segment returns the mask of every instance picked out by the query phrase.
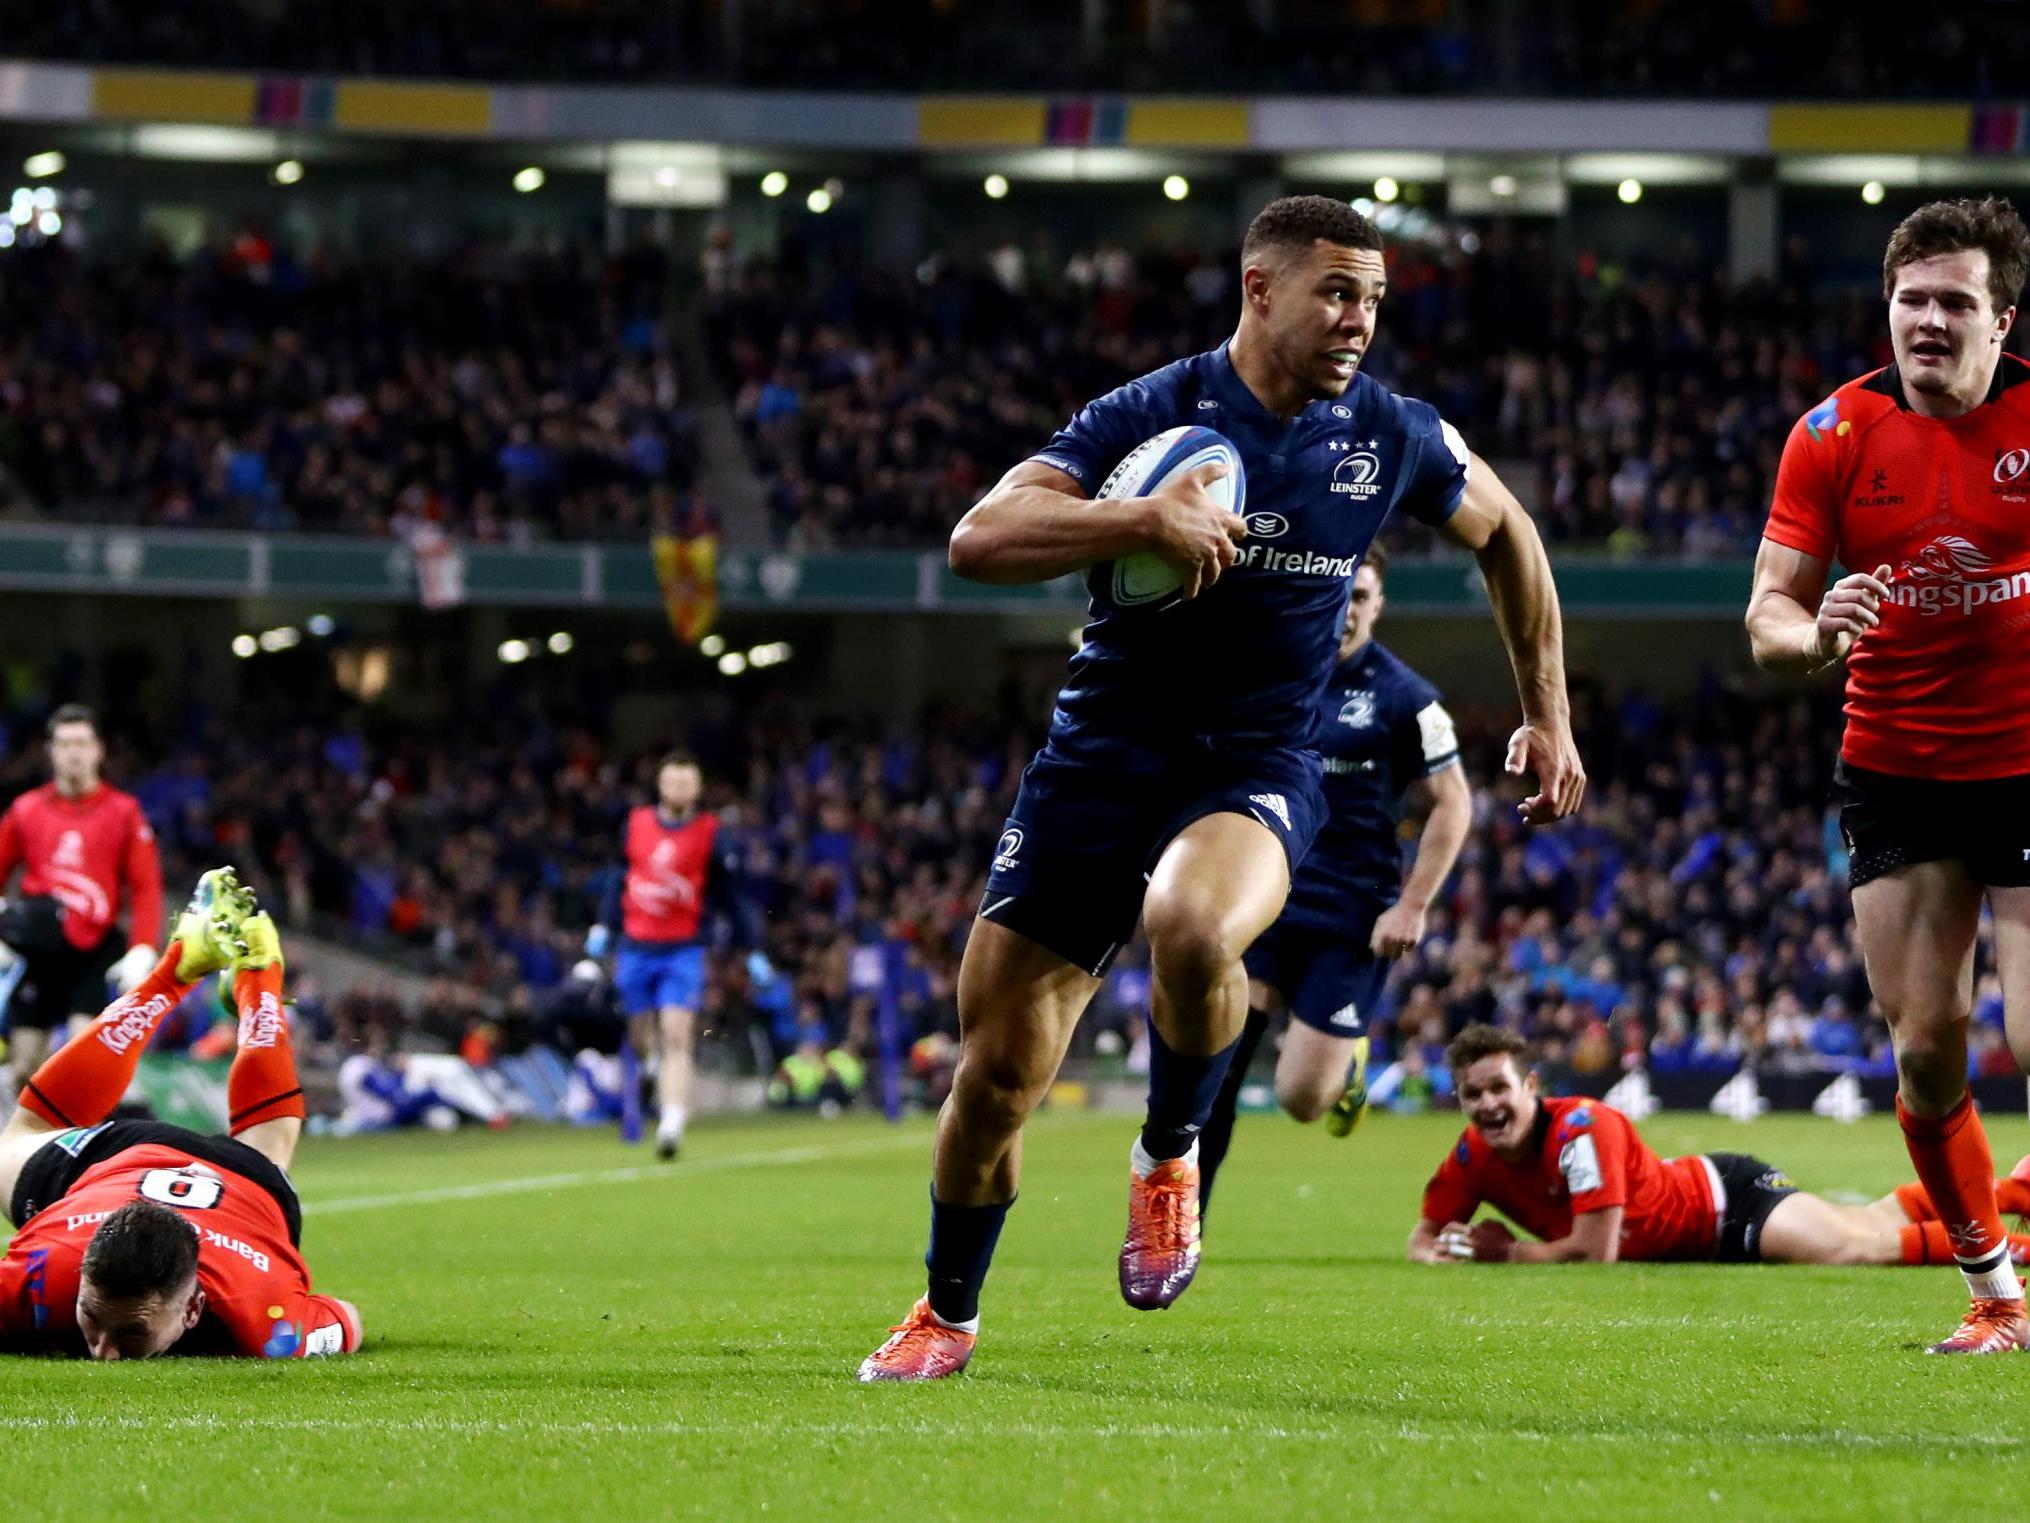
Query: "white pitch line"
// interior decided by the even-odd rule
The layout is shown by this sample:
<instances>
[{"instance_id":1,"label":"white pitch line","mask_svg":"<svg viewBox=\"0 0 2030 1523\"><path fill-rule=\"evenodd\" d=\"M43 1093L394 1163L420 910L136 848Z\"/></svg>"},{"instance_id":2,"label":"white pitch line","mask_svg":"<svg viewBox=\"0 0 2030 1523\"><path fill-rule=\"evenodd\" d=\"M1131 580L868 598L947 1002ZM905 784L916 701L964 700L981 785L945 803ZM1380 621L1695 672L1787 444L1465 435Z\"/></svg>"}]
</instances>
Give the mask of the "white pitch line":
<instances>
[{"instance_id":1,"label":"white pitch line","mask_svg":"<svg viewBox=\"0 0 2030 1523\"><path fill-rule=\"evenodd\" d=\"M1338 1427L1287 1427L1271 1423L1056 1423L994 1420L994 1435L1050 1441L1077 1440L1246 1439L1343 1444L1347 1442L1453 1444L1487 1437L1555 1447L1723 1443L1731 1447L1834 1450L1961 1449L2009 1452L2024 1449L2026 1440L2006 1435L1901 1433L1873 1434L1839 1429L1726 1434L1638 1429L1623 1432L1384 1425L1352 1419ZM250 1432L396 1434L492 1438L536 1435L597 1438L755 1437L771 1441L785 1437L950 1437L950 1423L897 1413L890 1420L640 1421L413 1418L277 1418L254 1416L0 1416L0 1432L61 1434L86 1432L207 1433L235 1436Z\"/></svg>"},{"instance_id":2,"label":"white pitch line","mask_svg":"<svg viewBox=\"0 0 2030 1523\"><path fill-rule=\"evenodd\" d=\"M913 1132L856 1143L821 1145L702 1158L678 1164L637 1165L607 1169L521 1177L377 1195L304 1202L305 1216L337 1214L420 1204L439 1203L545 1191L576 1186L633 1183L649 1179L678 1180L699 1174L766 1166L807 1163L898 1150L906 1146L929 1149L929 1134Z\"/></svg>"}]
</instances>

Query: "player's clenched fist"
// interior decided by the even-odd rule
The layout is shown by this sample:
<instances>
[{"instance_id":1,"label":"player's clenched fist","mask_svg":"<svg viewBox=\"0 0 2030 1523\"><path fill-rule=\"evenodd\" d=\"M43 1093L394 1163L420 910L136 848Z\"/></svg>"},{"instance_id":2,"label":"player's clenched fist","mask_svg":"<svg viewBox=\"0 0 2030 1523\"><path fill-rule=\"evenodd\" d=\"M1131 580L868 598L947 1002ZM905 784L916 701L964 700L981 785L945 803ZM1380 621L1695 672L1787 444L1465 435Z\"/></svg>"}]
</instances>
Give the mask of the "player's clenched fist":
<instances>
[{"instance_id":1,"label":"player's clenched fist","mask_svg":"<svg viewBox=\"0 0 2030 1523\"><path fill-rule=\"evenodd\" d=\"M1878 625L1881 602L1889 596L1888 582L1893 568L1883 563L1872 573L1853 573L1836 581L1827 591L1818 610L1807 653L1816 665L1824 667L1845 657L1862 634Z\"/></svg>"},{"instance_id":2,"label":"player's clenched fist","mask_svg":"<svg viewBox=\"0 0 2030 1523\"><path fill-rule=\"evenodd\" d=\"M1208 488L1228 475L1225 464L1210 463L1190 472L1149 496L1148 501L1157 507L1150 550L1185 577L1181 594L1189 600L1211 585L1236 559L1236 545L1248 534L1241 515L1228 509L1213 497Z\"/></svg>"}]
</instances>

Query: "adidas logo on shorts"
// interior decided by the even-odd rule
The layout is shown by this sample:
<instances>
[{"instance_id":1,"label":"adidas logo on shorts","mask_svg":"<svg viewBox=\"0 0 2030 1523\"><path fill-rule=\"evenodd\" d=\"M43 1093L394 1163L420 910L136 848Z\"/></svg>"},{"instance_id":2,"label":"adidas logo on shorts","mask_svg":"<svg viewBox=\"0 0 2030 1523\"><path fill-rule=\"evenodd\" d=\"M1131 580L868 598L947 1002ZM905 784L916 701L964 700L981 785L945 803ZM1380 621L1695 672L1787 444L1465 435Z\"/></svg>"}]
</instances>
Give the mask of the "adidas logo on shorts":
<instances>
[{"instance_id":1,"label":"adidas logo on shorts","mask_svg":"<svg viewBox=\"0 0 2030 1523\"><path fill-rule=\"evenodd\" d=\"M1273 793L1249 795L1249 802L1266 808L1276 816L1286 831L1292 828L1291 817L1284 795Z\"/></svg>"}]
</instances>

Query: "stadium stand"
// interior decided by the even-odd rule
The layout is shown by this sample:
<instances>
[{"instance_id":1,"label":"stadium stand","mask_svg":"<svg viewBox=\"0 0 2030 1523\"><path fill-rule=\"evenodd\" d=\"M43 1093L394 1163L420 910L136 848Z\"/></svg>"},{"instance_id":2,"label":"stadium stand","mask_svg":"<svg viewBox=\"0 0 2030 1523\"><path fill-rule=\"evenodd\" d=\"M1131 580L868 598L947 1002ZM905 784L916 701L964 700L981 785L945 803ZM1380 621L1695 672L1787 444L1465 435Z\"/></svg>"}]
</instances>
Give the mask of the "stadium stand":
<instances>
[{"instance_id":1,"label":"stadium stand","mask_svg":"<svg viewBox=\"0 0 2030 1523\"><path fill-rule=\"evenodd\" d=\"M1542 242L1498 235L1473 249L1412 242L1391 249L1391 292L1368 368L1390 386L1435 403L1484 457L1499 459L1551 540L1603 545L1619 554L1752 554L1781 444L1792 423L1842 377L1886 361L1877 296L1792 282L1731 288L1709 274L1616 266L1582 253L1560 268ZM1232 262L1102 247L1058 257L1043 245L996 250L981 266L841 272L823 279L765 264L739 270L713 302L709 326L736 409L768 486L774 532L791 548L941 544L959 515L1010 464L1035 450L1085 398L1225 337L1232 327ZM1428 536L1396 526L1393 545L1428 546ZM1507 300L1517 288L1545 291L1542 300Z\"/></svg>"},{"instance_id":2,"label":"stadium stand","mask_svg":"<svg viewBox=\"0 0 2030 1523\"><path fill-rule=\"evenodd\" d=\"M251 233L184 263L92 264L55 249L14 254L0 298L0 496L14 515L92 521L401 535L425 522L482 542L637 536L659 523L694 531L712 516L694 492L696 450L689 396L660 310L670 274L660 255L510 254L471 249L440 260L304 258ZM1788 426L1837 377L1881 359L1867 297L1788 286L1730 289L1700 276L1579 263L1555 273L1542 246L1494 240L1473 252L1408 242L1394 252L1392 304L1370 367L1391 384L1431 400L1516 477L1550 538L1632 554L1732 554L1752 550L1775 457ZM789 548L933 547L998 472L1040 445L1083 398L1223 336L1232 324L1229 261L1102 247L1057 258L1038 248L920 272L844 270L815 282L768 263L741 267L709 304L709 339L766 486L774 537ZM1499 299L1521 273L1552 287L1542 304Z\"/></svg>"},{"instance_id":3,"label":"stadium stand","mask_svg":"<svg viewBox=\"0 0 2030 1523\"><path fill-rule=\"evenodd\" d=\"M1461 713L1467 768L1478 784L1476 828L1433 915L1430 940L1395 972L1380 1026L1383 1059L1414 1046L1430 1057L1467 1020L1492 1019L1530 1033L1547 1063L1583 1078L1643 1059L1654 1072L1887 1072L1887 1033L1872 1011L1847 909L1843 849L1824 809L1831 697L1751 697L1712 683L1675 705L1579 684L1578 733L1594 777L1586 815L1555 832L1525 832L1495 779L1507 720L1493 713ZM584 1011L570 971L612 869L624 810L646 792L645 773L573 720L535 715L490 697L428 732L361 730L332 716L259 728L221 719L172 748L121 768L156 824L172 881L221 856L240 862L296 924L332 929L432 975L425 1000L411 1011L374 984L318 991L319 1026L345 1051L416 1030L451 1048L478 1036L513 1050ZM954 1031L953 979L982 880L1029 739L1002 719L941 713L890 735L839 719L813 724L766 705L726 732L711 762L708 801L731 824L739 892L767 924L758 947L720 926L707 1017L750 1063L775 1063L817 1030L866 1053L883 970L901 969L897 1001L909 1042ZM1132 1043L1145 999L1144 952L1136 945L1116 965L1078 1049ZM40 777L38 731L23 725L0 770L0 794L10 795ZM1976 1025L2000 1030L2000 997L1984 942ZM1976 1060L2007 1061L1990 1039Z\"/></svg>"},{"instance_id":4,"label":"stadium stand","mask_svg":"<svg viewBox=\"0 0 2030 1523\"><path fill-rule=\"evenodd\" d=\"M55 246L12 252L0 298L0 505L12 514L91 521L401 535L426 522L480 541L640 536L655 522L687 527L700 511L690 494L694 448L688 404L660 317L668 277L662 254L644 248L610 258L578 248L538 254L476 245L439 258L298 256L283 242L250 231L181 263L165 256L91 263Z\"/></svg>"},{"instance_id":5,"label":"stadium stand","mask_svg":"<svg viewBox=\"0 0 2030 1523\"><path fill-rule=\"evenodd\" d=\"M25 13L9 26L8 54L35 58L436 77L634 82L705 79L764 86L826 81L832 88L945 89L1004 88L1426 95L1511 94L1622 96L1963 98L2010 90L2030 63L2030 41L2007 7L1967 0L1931 8L1922 25L1873 26L1867 9L1809 0L1774 6L1741 0L1695 8L1651 3L1616 6L1576 0L1541 7L1431 0L1283 0L1275 6L1168 7L1153 33L1144 7L1115 7L1088 25L1076 0L890 0L756 0L722 6L652 4L647 0L373 0L337 8L302 0L218 0L169 8L128 0L69 0Z\"/></svg>"}]
</instances>

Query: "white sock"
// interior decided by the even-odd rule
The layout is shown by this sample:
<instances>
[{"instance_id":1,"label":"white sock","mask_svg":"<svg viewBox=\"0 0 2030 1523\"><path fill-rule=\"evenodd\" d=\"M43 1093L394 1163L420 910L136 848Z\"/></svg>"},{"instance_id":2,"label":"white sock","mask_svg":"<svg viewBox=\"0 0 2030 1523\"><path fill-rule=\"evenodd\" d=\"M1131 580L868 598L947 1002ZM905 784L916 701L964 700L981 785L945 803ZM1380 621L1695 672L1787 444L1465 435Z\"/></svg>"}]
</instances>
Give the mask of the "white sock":
<instances>
[{"instance_id":1,"label":"white sock","mask_svg":"<svg viewBox=\"0 0 2030 1523\"><path fill-rule=\"evenodd\" d=\"M960 1331L977 1336L980 1320L978 1315L966 1321L956 1321L943 1318L932 1309L932 1318L939 1325L947 1329Z\"/></svg>"},{"instance_id":2,"label":"white sock","mask_svg":"<svg viewBox=\"0 0 2030 1523\"><path fill-rule=\"evenodd\" d=\"M1978 1299L2024 1300L2024 1285L2005 1249L1998 1263L1984 1272L1977 1272L1961 1264L1961 1271L1972 1297Z\"/></svg>"},{"instance_id":3,"label":"white sock","mask_svg":"<svg viewBox=\"0 0 2030 1523\"><path fill-rule=\"evenodd\" d=\"M662 1138L680 1138L683 1134L686 1118L686 1111L684 1107L674 1105L662 1107L658 1128L658 1136Z\"/></svg>"},{"instance_id":4,"label":"white sock","mask_svg":"<svg viewBox=\"0 0 2030 1523\"><path fill-rule=\"evenodd\" d=\"M1137 1176L1145 1178L1163 1163L1171 1160L1159 1160L1148 1154L1138 1133L1131 1147L1131 1167ZM1199 1140L1194 1138L1190 1148L1181 1158L1196 1163L1199 1150Z\"/></svg>"}]
</instances>

